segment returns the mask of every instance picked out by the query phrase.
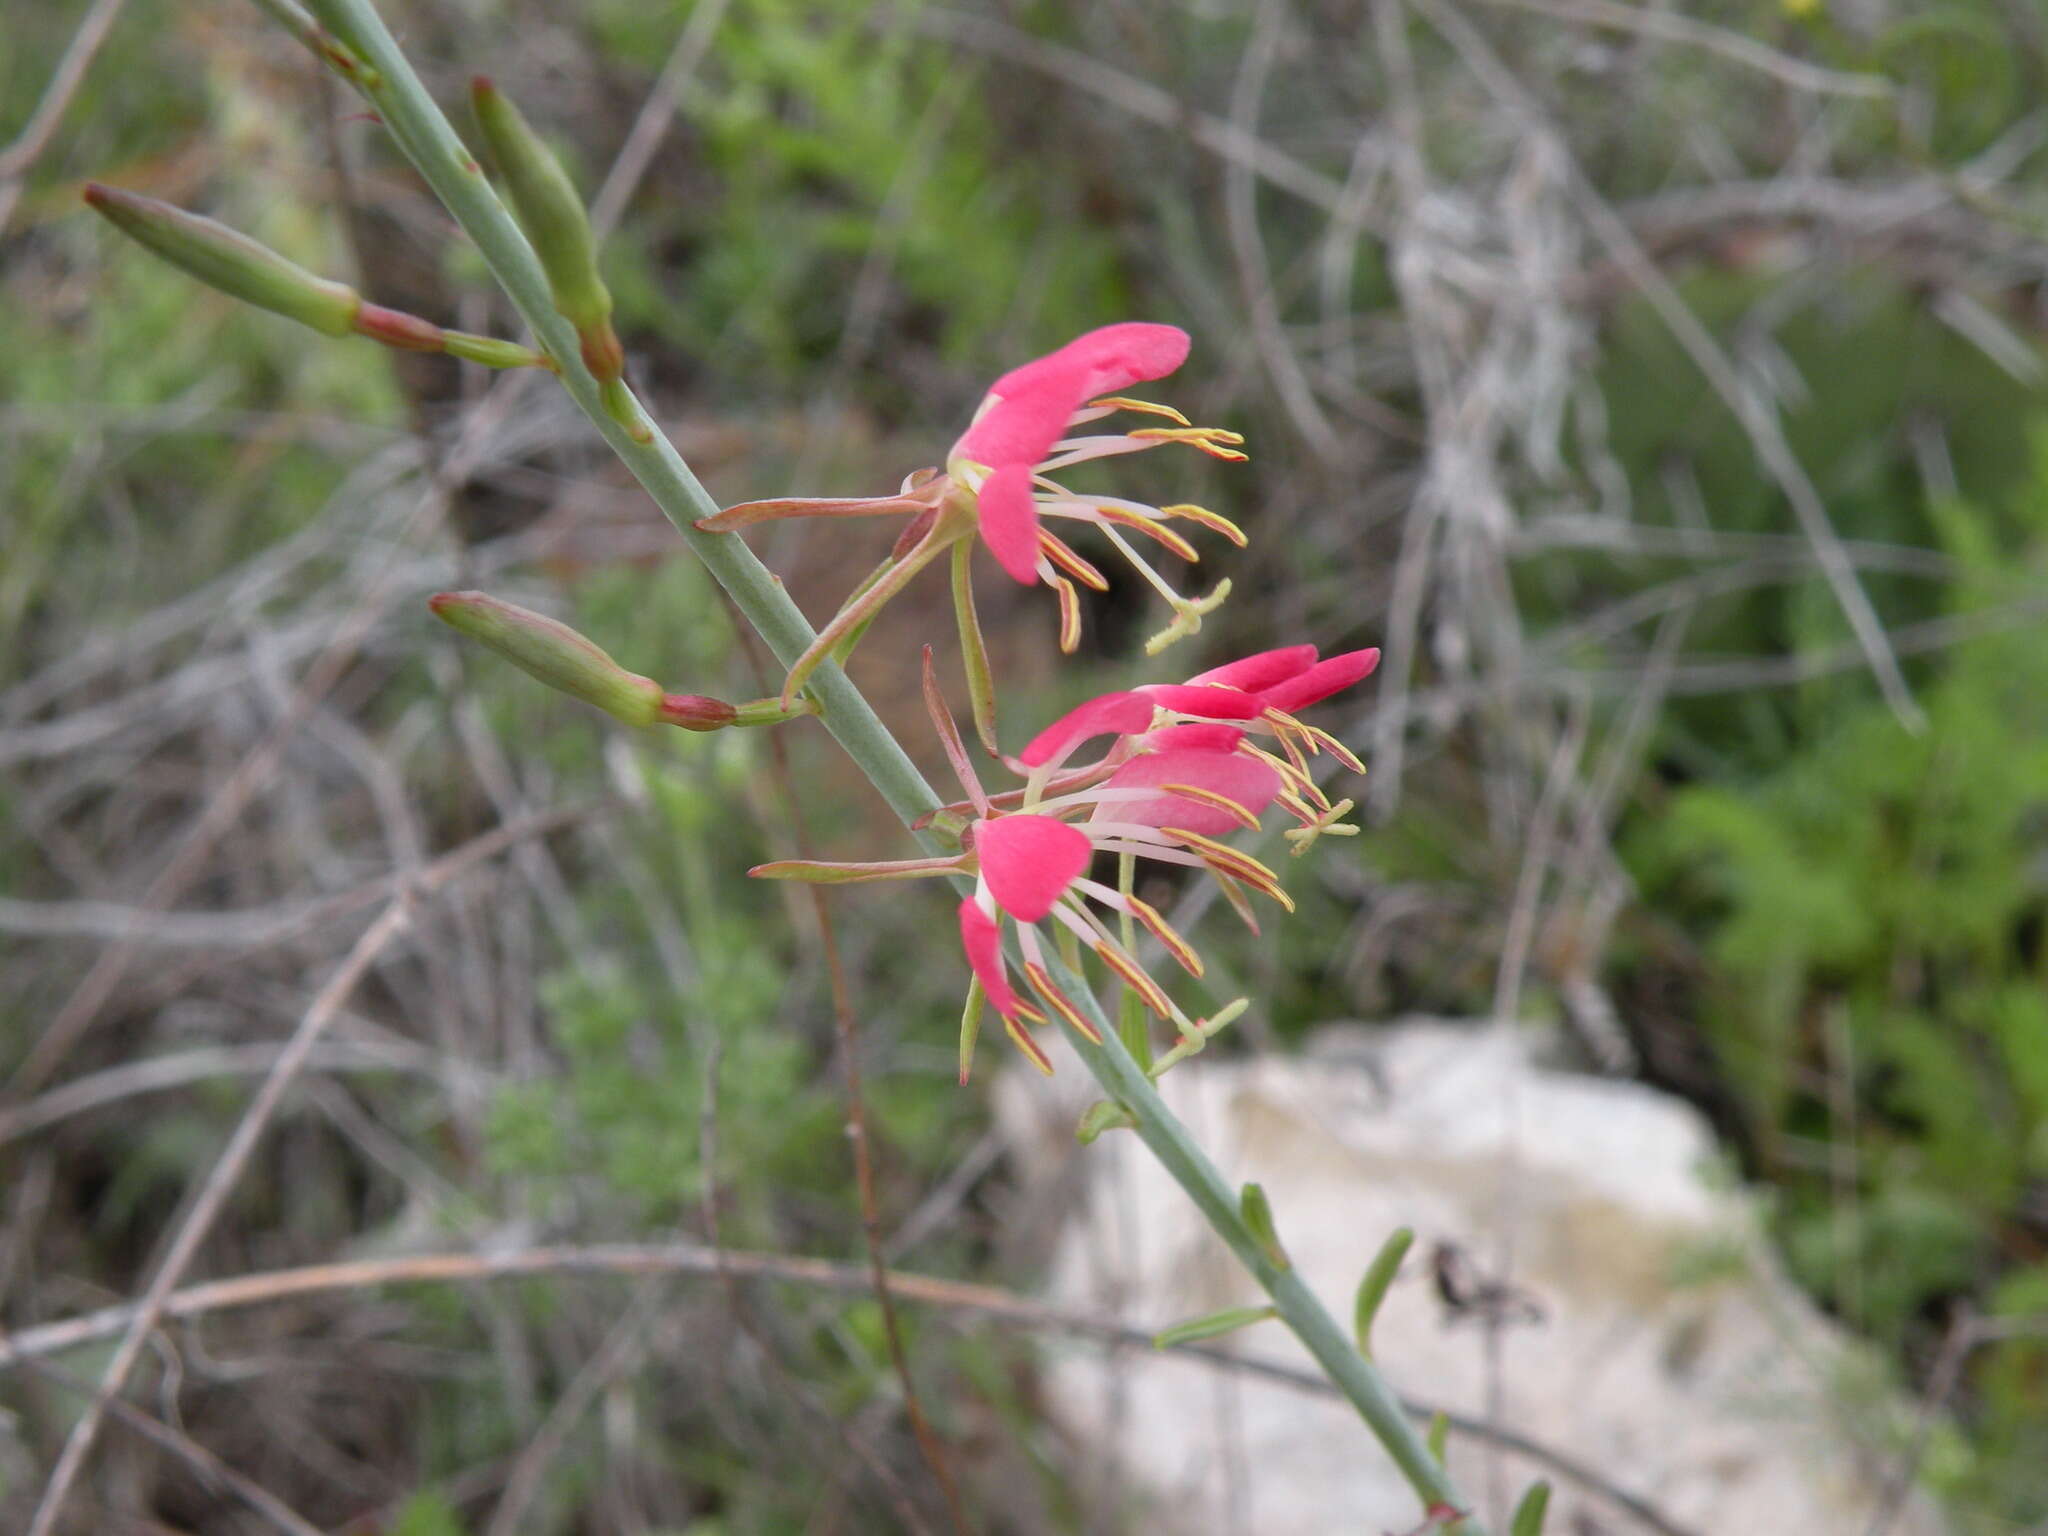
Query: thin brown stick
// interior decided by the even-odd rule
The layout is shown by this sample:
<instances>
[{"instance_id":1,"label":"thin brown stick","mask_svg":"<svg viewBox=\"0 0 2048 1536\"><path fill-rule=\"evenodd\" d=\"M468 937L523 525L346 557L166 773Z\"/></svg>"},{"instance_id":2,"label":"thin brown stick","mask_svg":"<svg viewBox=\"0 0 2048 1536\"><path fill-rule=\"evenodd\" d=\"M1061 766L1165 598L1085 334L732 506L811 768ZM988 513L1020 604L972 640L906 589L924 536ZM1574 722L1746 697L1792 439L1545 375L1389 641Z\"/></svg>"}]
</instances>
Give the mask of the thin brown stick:
<instances>
[{"instance_id":1,"label":"thin brown stick","mask_svg":"<svg viewBox=\"0 0 2048 1536\"><path fill-rule=\"evenodd\" d=\"M722 1242L715 1171L718 1163L718 1092L722 1047L715 1035L705 1041L703 1100L699 1136L702 1177L701 1214L709 1244L711 1270L725 1294L728 1307L737 1326L753 1341L778 1381L801 1407L822 1421L837 1438L844 1452L862 1463L891 1502L902 1528L914 1536L929 1536L929 1528L888 1462L876 1453L864 1433L848 1419L827 1410L808 1387L787 1367L771 1335L755 1319L740 1288L740 1270L727 1262L729 1255ZM837 1487L839 1461L835 1462L830 1485Z\"/></svg>"},{"instance_id":2,"label":"thin brown stick","mask_svg":"<svg viewBox=\"0 0 2048 1536\"><path fill-rule=\"evenodd\" d=\"M97 0L72 37L43 94L19 135L0 152L0 235L4 235L20 199L29 172L45 150L124 5L126 0Z\"/></svg>"},{"instance_id":3,"label":"thin brown stick","mask_svg":"<svg viewBox=\"0 0 2048 1536\"><path fill-rule=\"evenodd\" d=\"M538 1430L512 1466L484 1536L515 1536L551 1465L599 1394L630 1366L633 1354L652 1320L661 1297L657 1283L651 1280L609 1331L596 1352L579 1369Z\"/></svg>"},{"instance_id":4,"label":"thin brown stick","mask_svg":"<svg viewBox=\"0 0 2048 1536\"><path fill-rule=\"evenodd\" d=\"M902 1343L900 1325L890 1293L883 1253L883 1236L863 1092L856 1019L824 887L810 888L832 1001L835 1035L846 1087L848 1139L851 1143L868 1267L890 1357L903 1394L905 1412L921 1454L943 1496L952 1525L961 1536L971 1536L972 1530L943 1446L925 1414ZM768 743L777 787L788 811L794 844L800 859L812 856L806 823L795 788L785 743L780 734L771 732Z\"/></svg>"},{"instance_id":5,"label":"thin brown stick","mask_svg":"<svg viewBox=\"0 0 2048 1536\"><path fill-rule=\"evenodd\" d=\"M1566 184L1590 232L1651 307L1747 437L1753 453L1788 501L1881 693L1904 728L1918 735L1927 721L1899 667L1898 656L1835 531L1822 496L1787 439L1777 412L1743 381L1732 360L1596 186L1530 94L1477 29L1447 0L1405 0L1454 48L1477 79L1530 130L1554 140L1567 170Z\"/></svg>"},{"instance_id":6,"label":"thin brown stick","mask_svg":"<svg viewBox=\"0 0 2048 1536\"><path fill-rule=\"evenodd\" d=\"M1817 93L1881 99L1893 95L1897 86L1883 75L1845 72L1814 65L1740 33L1655 7L1621 4L1611 0L1487 0L1490 4L1538 13L1557 20L1599 28L1628 31L1651 39L1696 47L1775 78L1794 89Z\"/></svg>"},{"instance_id":7,"label":"thin brown stick","mask_svg":"<svg viewBox=\"0 0 2048 1536\"><path fill-rule=\"evenodd\" d=\"M942 1444L924 1412L908 1362L882 1256L883 1235L858 1062L859 1043L855 1017L824 889L813 885L812 890L833 1004L835 1031L847 1087L848 1132L853 1151L865 1248L873 1291L882 1318L888 1350L904 1396L904 1409L921 1453L944 1497L954 1529L965 1536L973 1532Z\"/></svg>"},{"instance_id":8,"label":"thin brown stick","mask_svg":"<svg viewBox=\"0 0 2048 1536\"><path fill-rule=\"evenodd\" d=\"M235 824L254 795L272 779L292 741L349 669L382 617L386 592L402 578L402 568L394 561L312 664L282 718L240 762L144 892L139 906L156 912L169 908L203 871L220 838ZM25 1057L7 1086L13 1094L30 1094L45 1083L125 979L139 951L135 943L122 941L105 948ZM474 466L493 427L513 405L527 381L523 376L501 380L465 423L461 440L437 472L419 515L430 518Z\"/></svg>"},{"instance_id":9,"label":"thin brown stick","mask_svg":"<svg viewBox=\"0 0 2048 1536\"><path fill-rule=\"evenodd\" d=\"M470 1253L450 1252L350 1261L247 1275L190 1286L165 1298L158 1320L181 1320L311 1296L402 1284L455 1283L569 1274L636 1276L663 1274L774 1280L850 1296L870 1295L874 1278L866 1265L678 1242L662 1244L564 1245ZM995 1318L1025 1327L1151 1348L1161 1325L1135 1325L1076 1310L1054 1307L997 1287L892 1269L886 1274L892 1296L918 1304ZM1519 1433L1459 1412L1442 1409L1454 1430L1516 1451L1625 1512L1659 1536L1690 1536L1686 1530L1594 1468ZM138 1304L124 1303L0 1337L0 1369L118 1335L138 1317ZM1173 1347L1175 1353L1321 1396L1334 1398L1338 1391L1322 1375L1199 1343ZM1405 1411L1425 1421L1440 1409L1432 1403L1404 1397Z\"/></svg>"},{"instance_id":10,"label":"thin brown stick","mask_svg":"<svg viewBox=\"0 0 2048 1536\"><path fill-rule=\"evenodd\" d=\"M701 0L692 9L662 69L645 99L590 209L591 224L600 239L611 233L645 174L705 56L728 7L729 0Z\"/></svg>"},{"instance_id":11,"label":"thin brown stick","mask_svg":"<svg viewBox=\"0 0 2048 1536\"><path fill-rule=\"evenodd\" d=\"M188 1464L203 1481L224 1487L289 1536L324 1536L320 1529L266 1489L178 1430L116 1397L106 1404L111 1417ZM92 1384L46 1361L30 1359L21 1362L62 1388L86 1397L94 1391Z\"/></svg>"},{"instance_id":12,"label":"thin brown stick","mask_svg":"<svg viewBox=\"0 0 2048 1536\"><path fill-rule=\"evenodd\" d=\"M478 861L511 844L510 829L498 829L435 862L395 894L382 915L360 937L339 968L312 1001L239 1123L174 1235L88 1405L68 1437L33 1518L28 1536L49 1536L71 1488L90 1453L109 1403L125 1384L163 1313L172 1293L208 1235L267 1127L319 1040L368 970L411 924L417 898L433 894ZM531 819L526 828L558 822L557 816Z\"/></svg>"},{"instance_id":13,"label":"thin brown stick","mask_svg":"<svg viewBox=\"0 0 2048 1536\"><path fill-rule=\"evenodd\" d=\"M174 1237L170 1249L156 1271L88 1405L68 1437L32 1520L28 1536L50 1536L69 1492L90 1453L109 1402L120 1391L145 1348L171 1292L197 1254L284 1095L324 1031L367 970L411 923L413 902L409 892L394 898L383 914L364 934L304 1015L287 1046L247 1110Z\"/></svg>"},{"instance_id":14,"label":"thin brown stick","mask_svg":"<svg viewBox=\"0 0 2048 1536\"><path fill-rule=\"evenodd\" d=\"M1551 871L1552 855L1569 786L1582 754L1590 722L1590 698L1582 691L1573 698L1564 729L1559 734L1527 839L1505 931L1493 1000L1493 1018L1501 1022L1518 1019L1524 975L1536 926L1542 892Z\"/></svg>"}]
</instances>

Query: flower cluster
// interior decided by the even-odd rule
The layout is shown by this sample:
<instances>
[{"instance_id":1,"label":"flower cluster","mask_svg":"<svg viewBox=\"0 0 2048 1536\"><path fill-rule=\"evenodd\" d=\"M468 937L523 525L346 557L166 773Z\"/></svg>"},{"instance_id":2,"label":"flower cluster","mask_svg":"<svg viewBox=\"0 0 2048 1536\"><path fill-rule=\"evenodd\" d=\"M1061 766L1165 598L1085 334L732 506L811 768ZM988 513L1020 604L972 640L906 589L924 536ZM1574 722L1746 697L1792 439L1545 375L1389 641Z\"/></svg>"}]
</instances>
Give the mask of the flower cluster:
<instances>
[{"instance_id":1,"label":"flower cluster","mask_svg":"<svg viewBox=\"0 0 2048 1536\"><path fill-rule=\"evenodd\" d=\"M1172 1025L1182 1042L1197 1044L1215 1025L1191 1019L1141 964L1133 948L1134 927L1142 927L1193 977L1203 975L1201 955L1134 888L1138 860L1203 870L1256 931L1252 893L1293 909L1274 869L1224 840L1233 830L1259 830L1263 814L1277 803L1301 824L1287 833L1299 854L1319 835L1356 831L1341 820L1351 801L1329 802L1310 771L1309 757L1325 751L1354 768L1357 760L1336 740L1294 713L1364 679L1378 662L1377 649L1319 659L1315 646L1299 645L1256 654L1177 684L1156 685L1092 698L1043 731L1007 766L1026 780L1021 788L991 796L981 785L925 656L925 701L966 797L929 817L957 827L958 855L873 863L782 861L756 867L754 876L844 882L967 875L976 885L958 909L961 939L974 979L960 1067L965 1082L971 1054L971 1024L981 998L996 1009L1016 1045L1045 1072L1052 1064L1028 1026L1047 1019L1012 980L1086 1038L1100 1039L1094 1025L1054 981L1046 960L1047 930L1094 954L1147 1008ZM1107 737L1111 744L1096 761L1069 766L1080 747ZM1115 886L1092 877L1098 856L1113 856L1120 872ZM1015 923L1021 964L1013 965L1002 949L1004 920Z\"/></svg>"},{"instance_id":2,"label":"flower cluster","mask_svg":"<svg viewBox=\"0 0 2048 1536\"><path fill-rule=\"evenodd\" d=\"M780 723L816 709L803 683L826 658L843 658L883 605L942 552L951 551L963 659L980 743L1020 782L993 793L984 787L924 652L924 699L963 793L920 823L953 852L871 864L783 861L756 867L754 876L837 882L949 877L972 888L956 912L972 980L962 1033L961 1078L966 1081L980 1012L992 1006L1019 1048L1046 1072L1052 1064L1033 1028L1055 1016L1084 1038L1100 1039L1092 1012L1067 992L1090 954L1125 988L1125 1028L1132 1036L1148 1010L1178 1037L1153 1071L1196 1049L1245 1005L1241 1000L1200 1020L1190 1016L1140 958L1141 932L1193 977L1203 975L1202 956L1138 890L1141 868L1174 867L1205 875L1256 932L1258 898L1293 910L1276 870L1230 839L1258 831L1274 808L1293 820L1284 837L1298 855L1325 836L1349 834L1350 799L1330 800L1313 769L1320 754L1357 773L1363 766L1334 736L1301 718L1302 712L1368 676L1379 656L1368 648L1325 657L1305 643L1264 651L1174 682L1155 683L1088 699L1007 757L997 745L994 688L971 597L971 553L984 544L1011 578L1057 592L1062 650L1073 650L1080 626L1077 584L1106 588L1104 576L1050 525L1089 524L1168 602L1174 618L1147 646L1149 654L1194 631L1230 590L1227 579L1201 598L1182 595L1126 535L1139 534L1189 562L1198 554L1174 525L1187 522L1243 544L1237 526L1206 509L1076 493L1054 477L1086 461L1182 443L1224 461L1244 459L1236 433L1191 425L1177 411L1121 392L1175 372L1188 355L1188 336L1173 326L1133 323L1100 328L997 379L940 467L916 472L895 496L745 502L697 524L725 533L773 518L900 514L909 520L890 557L856 589L788 673L781 696L741 704L667 691L558 622L480 593L441 594L434 613L543 681L634 725L670 724L695 731ZM1155 422L1114 434L1076 431L1120 412Z\"/></svg>"},{"instance_id":3,"label":"flower cluster","mask_svg":"<svg viewBox=\"0 0 2048 1536\"><path fill-rule=\"evenodd\" d=\"M1349 833L1350 801L1328 799L1310 761L1323 752L1354 772L1363 767L1341 743L1298 713L1366 677L1379 659L1369 648L1323 658L1312 644L1271 649L1186 678L1095 697L1044 729L1015 757L1001 757L995 730L994 689L973 607L968 564L978 542L1016 582L1051 586L1059 596L1061 649L1074 649L1081 621L1076 583L1105 589L1103 575L1047 525L1055 520L1092 525L1171 606L1173 620L1147 643L1148 655L1193 632L1230 591L1227 579L1200 599L1180 594L1125 535L1137 532L1189 562L1198 554L1172 524L1185 520L1243 545L1237 526L1205 509L1074 493L1053 476L1083 462L1179 442L1223 460L1243 460L1236 433L1194 426L1173 409L1121 393L1174 372L1188 356L1188 335L1171 326L1130 323L1100 328L997 379L941 468L917 471L894 496L745 502L697 524L706 531L731 531L770 519L898 514L910 519L889 558L859 586L788 674L785 702L827 656L843 657L879 609L942 551L952 550L956 610L979 738L1023 783L993 795L983 787L924 653L925 702L965 796L924 819L958 843L956 854L872 863L781 861L756 867L754 876L836 882L950 877L974 882L958 909L960 936L973 977L962 1031L961 1080L966 1081L980 1009L993 1005L1015 1044L1044 1071L1052 1064L1031 1028L1055 1015L1084 1038L1100 1039L1096 1026L1055 979L1053 952L1072 971L1089 952L1180 1039L1166 1061L1196 1048L1242 1006L1241 1001L1202 1021L1190 1017L1138 958L1140 928L1192 976L1204 971L1200 953L1136 892L1140 862L1202 871L1256 931L1255 896L1293 909L1274 869L1228 840L1234 832L1256 832L1276 805L1298 824L1285 833L1297 855L1322 836ZM1074 431L1119 412L1169 421L1108 435ZM1097 758L1077 766L1082 749L1106 741ZM1015 957L1006 951L1006 925L1014 925Z\"/></svg>"}]
</instances>

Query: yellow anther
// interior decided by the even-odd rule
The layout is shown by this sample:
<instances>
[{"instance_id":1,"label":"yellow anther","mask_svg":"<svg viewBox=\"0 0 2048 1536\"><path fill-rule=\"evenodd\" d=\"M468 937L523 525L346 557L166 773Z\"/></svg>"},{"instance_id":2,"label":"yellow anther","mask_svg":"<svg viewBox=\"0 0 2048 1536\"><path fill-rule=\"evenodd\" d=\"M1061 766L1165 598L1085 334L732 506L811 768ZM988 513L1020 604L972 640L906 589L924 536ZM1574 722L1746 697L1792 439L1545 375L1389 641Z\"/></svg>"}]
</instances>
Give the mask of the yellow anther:
<instances>
[{"instance_id":1,"label":"yellow anther","mask_svg":"<svg viewBox=\"0 0 2048 1536\"><path fill-rule=\"evenodd\" d=\"M1163 792L1178 795L1212 807L1232 817L1248 830L1257 831L1260 825L1257 815L1243 804L1220 793L1200 786L1181 783L1167 783L1160 786Z\"/></svg>"},{"instance_id":2,"label":"yellow anther","mask_svg":"<svg viewBox=\"0 0 2048 1536\"><path fill-rule=\"evenodd\" d=\"M1159 403L1119 396L1097 398L1090 403L1092 407L1124 410L1166 418L1184 427L1190 425L1188 419L1176 409Z\"/></svg>"},{"instance_id":3,"label":"yellow anther","mask_svg":"<svg viewBox=\"0 0 2048 1536\"><path fill-rule=\"evenodd\" d=\"M1238 525L1224 516L1194 504L1176 504L1160 508L1160 516L1189 520L1221 535L1240 548L1247 547L1248 538Z\"/></svg>"},{"instance_id":4,"label":"yellow anther","mask_svg":"<svg viewBox=\"0 0 2048 1536\"><path fill-rule=\"evenodd\" d=\"M1132 912L1184 969L1197 978L1203 975L1203 962L1192 947L1166 920L1156 909L1136 896L1126 896L1126 900Z\"/></svg>"},{"instance_id":5,"label":"yellow anther","mask_svg":"<svg viewBox=\"0 0 2048 1536\"><path fill-rule=\"evenodd\" d=\"M1054 577L1054 583L1058 597L1060 613L1059 648L1063 654L1072 654L1077 649L1082 630L1082 620L1077 591L1073 583L1062 577Z\"/></svg>"},{"instance_id":6,"label":"yellow anther","mask_svg":"<svg viewBox=\"0 0 2048 1536\"><path fill-rule=\"evenodd\" d=\"M1156 982L1145 973L1135 960L1116 945L1103 941L1093 946L1098 957L1128 985L1152 1011L1162 1017L1170 1017L1172 1012L1171 1002Z\"/></svg>"},{"instance_id":7,"label":"yellow anther","mask_svg":"<svg viewBox=\"0 0 2048 1536\"><path fill-rule=\"evenodd\" d=\"M1244 441L1242 435L1225 429L1189 426L1173 428L1140 428L1126 434L1130 438L1143 441L1180 443L1194 448L1212 457L1229 462L1243 462L1249 457L1234 446Z\"/></svg>"}]
</instances>

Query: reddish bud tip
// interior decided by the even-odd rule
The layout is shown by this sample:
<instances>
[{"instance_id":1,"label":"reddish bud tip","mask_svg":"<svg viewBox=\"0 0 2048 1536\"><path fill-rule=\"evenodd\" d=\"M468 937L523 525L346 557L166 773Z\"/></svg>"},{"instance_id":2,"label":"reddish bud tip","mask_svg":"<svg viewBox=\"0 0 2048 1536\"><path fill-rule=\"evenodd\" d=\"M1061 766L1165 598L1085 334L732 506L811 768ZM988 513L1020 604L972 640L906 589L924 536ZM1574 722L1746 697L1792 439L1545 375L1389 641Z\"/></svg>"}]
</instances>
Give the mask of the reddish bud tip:
<instances>
[{"instance_id":1,"label":"reddish bud tip","mask_svg":"<svg viewBox=\"0 0 2048 1536\"><path fill-rule=\"evenodd\" d=\"M420 317L366 302L359 307L354 318L354 328L359 334L396 349L434 353L444 349L444 334L441 327Z\"/></svg>"},{"instance_id":2,"label":"reddish bud tip","mask_svg":"<svg viewBox=\"0 0 2048 1536\"><path fill-rule=\"evenodd\" d=\"M668 693L663 695L659 709L658 720L688 730L703 732L718 731L734 724L738 714L734 706L722 700L706 696Z\"/></svg>"}]
</instances>

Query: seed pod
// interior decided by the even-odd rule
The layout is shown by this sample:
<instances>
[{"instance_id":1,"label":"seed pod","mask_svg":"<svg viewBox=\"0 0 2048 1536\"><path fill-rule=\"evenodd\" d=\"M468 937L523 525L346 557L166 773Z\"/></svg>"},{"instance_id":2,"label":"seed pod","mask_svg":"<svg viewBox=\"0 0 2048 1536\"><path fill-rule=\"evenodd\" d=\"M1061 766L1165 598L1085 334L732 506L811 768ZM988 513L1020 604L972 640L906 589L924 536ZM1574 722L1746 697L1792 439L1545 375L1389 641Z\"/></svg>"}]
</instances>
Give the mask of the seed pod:
<instances>
[{"instance_id":1,"label":"seed pod","mask_svg":"<svg viewBox=\"0 0 2048 1536\"><path fill-rule=\"evenodd\" d=\"M85 187L84 200L126 234L181 270L230 296L297 321L332 337L350 334L362 303L360 296L345 284L317 277L249 237L215 221L143 195L94 183Z\"/></svg>"}]
</instances>

